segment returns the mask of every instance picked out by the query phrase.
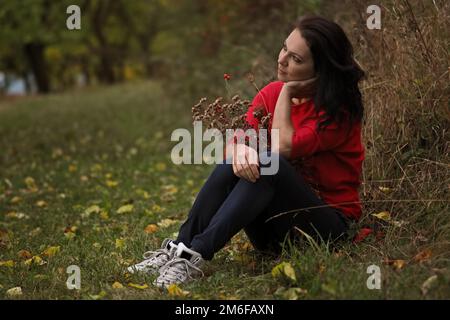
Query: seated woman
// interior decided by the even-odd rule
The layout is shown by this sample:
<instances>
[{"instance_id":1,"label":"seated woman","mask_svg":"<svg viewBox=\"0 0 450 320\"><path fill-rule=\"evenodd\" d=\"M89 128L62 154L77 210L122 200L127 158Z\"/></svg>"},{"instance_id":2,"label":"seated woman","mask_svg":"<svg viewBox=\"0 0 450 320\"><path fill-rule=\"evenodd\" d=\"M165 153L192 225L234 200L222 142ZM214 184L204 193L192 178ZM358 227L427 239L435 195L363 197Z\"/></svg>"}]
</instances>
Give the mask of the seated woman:
<instances>
[{"instance_id":1,"label":"seated woman","mask_svg":"<svg viewBox=\"0 0 450 320\"><path fill-rule=\"evenodd\" d=\"M354 60L352 46L341 27L335 23L319 16L304 16L297 21L293 30L284 42L278 57L278 81L269 83L254 97L247 114L247 122L257 129L258 121L253 115L254 108L263 105L273 116L268 129L278 129L279 138L275 146L273 140L270 157L277 156L279 161L278 170L274 175L261 175L262 164L257 151L245 145L233 149L231 162L225 161L215 167L197 196L186 221L180 228L177 240L166 239L160 249L146 253L142 262L128 268L130 272L140 271L159 274L154 284L161 287L176 283L183 283L203 274L201 270L204 260L210 260L242 228L255 248L264 252L280 253L284 241L305 233L318 240L334 242L339 239L345 239L349 221L358 220L361 214L358 191L364 153L361 141L361 123L363 115L363 106L358 83L365 74Z\"/></svg>"}]
</instances>

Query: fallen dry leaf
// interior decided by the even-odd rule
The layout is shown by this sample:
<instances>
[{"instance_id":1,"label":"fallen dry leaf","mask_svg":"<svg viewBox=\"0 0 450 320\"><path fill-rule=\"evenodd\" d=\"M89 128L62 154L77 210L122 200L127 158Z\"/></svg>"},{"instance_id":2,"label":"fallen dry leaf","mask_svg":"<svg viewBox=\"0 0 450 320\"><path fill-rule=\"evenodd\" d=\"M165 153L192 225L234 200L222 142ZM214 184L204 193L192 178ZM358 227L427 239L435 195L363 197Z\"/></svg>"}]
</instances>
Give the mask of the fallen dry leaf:
<instances>
[{"instance_id":1,"label":"fallen dry leaf","mask_svg":"<svg viewBox=\"0 0 450 320\"><path fill-rule=\"evenodd\" d=\"M125 287L121 284L122 283L116 281L116 282L113 283L112 286L113 289L121 289Z\"/></svg>"},{"instance_id":2,"label":"fallen dry leaf","mask_svg":"<svg viewBox=\"0 0 450 320\"><path fill-rule=\"evenodd\" d=\"M138 289L143 290L148 288L148 285L146 284L141 285L132 283L128 283L128 286Z\"/></svg>"},{"instance_id":3,"label":"fallen dry leaf","mask_svg":"<svg viewBox=\"0 0 450 320\"><path fill-rule=\"evenodd\" d=\"M158 230L158 226L155 224L150 224L146 226L144 230L145 233L150 234L156 232Z\"/></svg>"},{"instance_id":4,"label":"fallen dry leaf","mask_svg":"<svg viewBox=\"0 0 450 320\"><path fill-rule=\"evenodd\" d=\"M6 214L6 217L10 218L21 219L28 219L29 217L29 216L23 213L19 212L13 212L15 211L11 212L10 212Z\"/></svg>"},{"instance_id":5,"label":"fallen dry leaf","mask_svg":"<svg viewBox=\"0 0 450 320\"><path fill-rule=\"evenodd\" d=\"M105 184L109 187L114 188L112 187L117 187L119 183L117 182L119 181L111 180L106 180Z\"/></svg>"},{"instance_id":6,"label":"fallen dry leaf","mask_svg":"<svg viewBox=\"0 0 450 320\"><path fill-rule=\"evenodd\" d=\"M166 166L167 167L165 163L161 162L159 162L155 165L155 169L158 171L162 171L166 170Z\"/></svg>"},{"instance_id":7,"label":"fallen dry leaf","mask_svg":"<svg viewBox=\"0 0 450 320\"><path fill-rule=\"evenodd\" d=\"M283 275L290 279L294 281L296 281L296 276L295 271L291 264L288 262L282 262L274 267L271 272L273 277L277 277L281 275Z\"/></svg>"},{"instance_id":8,"label":"fallen dry leaf","mask_svg":"<svg viewBox=\"0 0 450 320\"><path fill-rule=\"evenodd\" d=\"M40 208L44 207L47 207L47 202L43 200L40 200L38 201L34 204L38 207L42 207Z\"/></svg>"},{"instance_id":9,"label":"fallen dry leaf","mask_svg":"<svg viewBox=\"0 0 450 320\"><path fill-rule=\"evenodd\" d=\"M117 211L117 213L122 214L127 213L131 213L133 211L134 207L132 204L126 204L128 205L124 205L120 207Z\"/></svg>"},{"instance_id":10,"label":"fallen dry leaf","mask_svg":"<svg viewBox=\"0 0 450 320\"><path fill-rule=\"evenodd\" d=\"M97 213L101 212L101 208L97 205L93 205L89 207L84 211L85 215L89 216L89 215L93 213Z\"/></svg>"},{"instance_id":11,"label":"fallen dry leaf","mask_svg":"<svg viewBox=\"0 0 450 320\"><path fill-rule=\"evenodd\" d=\"M7 247L10 242L9 233L6 229L0 229L0 247Z\"/></svg>"},{"instance_id":12,"label":"fallen dry leaf","mask_svg":"<svg viewBox=\"0 0 450 320\"><path fill-rule=\"evenodd\" d=\"M17 196L14 196L10 201L11 204L16 204L20 202L22 200L21 197Z\"/></svg>"},{"instance_id":13,"label":"fallen dry leaf","mask_svg":"<svg viewBox=\"0 0 450 320\"><path fill-rule=\"evenodd\" d=\"M32 258L32 254L27 250L20 250L18 253L19 258L25 259L29 259Z\"/></svg>"},{"instance_id":14,"label":"fallen dry leaf","mask_svg":"<svg viewBox=\"0 0 450 320\"><path fill-rule=\"evenodd\" d=\"M388 265L389 265L393 266L396 270L400 270L401 269L406 265L406 261L401 259L385 259L383 262Z\"/></svg>"},{"instance_id":15,"label":"fallen dry leaf","mask_svg":"<svg viewBox=\"0 0 450 320\"><path fill-rule=\"evenodd\" d=\"M42 254L48 257L52 257L58 253L60 252L60 246L51 246L44 250Z\"/></svg>"},{"instance_id":16,"label":"fallen dry leaf","mask_svg":"<svg viewBox=\"0 0 450 320\"><path fill-rule=\"evenodd\" d=\"M191 292L183 290L176 284L172 284L168 286L167 287L168 295L171 296L185 297L186 296Z\"/></svg>"},{"instance_id":17,"label":"fallen dry leaf","mask_svg":"<svg viewBox=\"0 0 450 320\"><path fill-rule=\"evenodd\" d=\"M25 178L25 183L27 187L30 192L34 192L38 191L38 189L35 181L32 177L29 177Z\"/></svg>"},{"instance_id":18,"label":"fallen dry leaf","mask_svg":"<svg viewBox=\"0 0 450 320\"><path fill-rule=\"evenodd\" d=\"M164 219L157 223L158 226L162 228L166 228L174 224L178 223L178 220L168 219Z\"/></svg>"},{"instance_id":19,"label":"fallen dry leaf","mask_svg":"<svg viewBox=\"0 0 450 320\"><path fill-rule=\"evenodd\" d=\"M15 263L13 260L8 260L4 261L0 261L0 267L6 267L10 268L14 267Z\"/></svg>"},{"instance_id":20,"label":"fallen dry leaf","mask_svg":"<svg viewBox=\"0 0 450 320\"><path fill-rule=\"evenodd\" d=\"M24 264L30 266L34 264L34 265L38 265L41 266L46 264L47 262L41 258L41 257L37 255L38 256L33 256L33 257L24 261Z\"/></svg>"},{"instance_id":21,"label":"fallen dry leaf","mask_svg":"<svg viewBox=\"0 0 450 320\"><path fill-rule=\"evenodd\" d=\"M64 236L68 239L73 239L76 235L75 231L76 233L77 227L75 226L69 226L65 228L64 232Z\"/></svg>"},{"instance_id":22,"label":"fallen dry leaf","mask_svg":"<svg viewBox=\"0 0 450 320\"><path fill-rule=\"evenodd\" d=\"M421 289L421 291L423 295L426 295L436 282L438 278L438 276L436 275L434 275L430 277L422 284Z\"/></svg>"},{"instance_id":23,"label":"fallen dry leaf","mask_svg":"<svg viewBox=\"0 0 450 320\"><path fill-rule=\"evenodd\" d=\"M394 190L392 189L393 188L380 186L378 187L381 192L388 194L392 192Z\"/></svg>"},{"instance_id":24,"label":"fallen dry leaf","mask_svg":"<svg viewBox=\"0 0 450 320\"><path fill-rule=\"evenodd\" d=\"M165 209L160 206L156 204L152 206L151 211L155 213L159 213L164 211Z\"/></svg>"},{"instance_id":25,"label":"fallen dry leaf","mask_svg":"<svg viewBox=\"0 0 450 320\"><path fill-rule=\"evenodd\" d=\"M100 293L96 295L89 295L91 299L95 300L99 300L106 296L107 292L106 294L106 291L102 290L101 292L100 290Z\"/></svg>"},{"instance_id":26,"label":"fallen dry leaf","mask_svg":"<svg viewBox=\"0 0 450 320\"><path fill-rule=\"evenodd\" d=\"M10 297L18 296L22 295L22 291L21 287L13 287L15 288L11 288L6 291L6 295Z\"/></svg>"},{"instance_id":27,"label":"fallen dry leaf","mask_svg":"<svg viewBox=\"0 0 450 320\"><path fill-rule=\"evenodd\" d=\"M125 246L125 239L120 238L115 240L115 246L116 248L121 250L125 248L126 244Z\"/></svg>"},{"instance_id":28,"label":"fallen dry leaf","mask_svg":"<svg viewBox=\"0 0 450 320\"><path fill-rule=\"evenodd\" d=\"M384 221L388 221L392 218L391 217L390 213L386 211L381 211L383 212L380 212L376 214L372 214L372 216L376 216L375 217Z\"/></svg>"},{"instance_id":29,"label":"fallen dry leaf","mask_svg":"<svg viewBox=\"0 0 450 320\"><path fill-rule=\"evenodd\" d=\"M432 251L430 249L426 249L416 254L416 256L412 259L416 262L422 262L430 259L432 255Z\"/></svg>"},{"instance_id":30,"label":"fallen dry leaf","mask_svg":"<svg viewBox=\"0 0 450 320\"><path fill-rule=\"evenodd\" d=\"M108 220L109 218L108 212L106 211L102 211L100 214L100 218L103 220Z\"/></svg>"}]
</instances>

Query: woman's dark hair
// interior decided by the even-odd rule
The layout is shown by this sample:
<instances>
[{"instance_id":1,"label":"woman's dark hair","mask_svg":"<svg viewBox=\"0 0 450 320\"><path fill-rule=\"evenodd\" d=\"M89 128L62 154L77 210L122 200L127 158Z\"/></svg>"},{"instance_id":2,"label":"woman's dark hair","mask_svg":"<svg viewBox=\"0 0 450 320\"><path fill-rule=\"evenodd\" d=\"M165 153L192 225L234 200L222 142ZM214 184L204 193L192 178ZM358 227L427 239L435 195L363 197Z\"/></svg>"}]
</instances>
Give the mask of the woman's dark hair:
<instances>
[{"instance_id":1,"label":"woman's dark hair","mask_svg":"<svg viewBox=\"0 0 450 320\"><path fill-rule=\"evenodd\" d=\"M361 94L357 83L363 78L365 74L353 57L353 47L342 28L338 24L319 16L301 16L295 23L294 27L298 29L305 40L312 54L316 74L318 77L314 102L317 113L321 107L325 110L325 115L321 117L318 129L324 128L333 121L340 123L344 116L343 111L348 111L351 123L362 120L364 109Z\"/></svg>"}]
</instances>

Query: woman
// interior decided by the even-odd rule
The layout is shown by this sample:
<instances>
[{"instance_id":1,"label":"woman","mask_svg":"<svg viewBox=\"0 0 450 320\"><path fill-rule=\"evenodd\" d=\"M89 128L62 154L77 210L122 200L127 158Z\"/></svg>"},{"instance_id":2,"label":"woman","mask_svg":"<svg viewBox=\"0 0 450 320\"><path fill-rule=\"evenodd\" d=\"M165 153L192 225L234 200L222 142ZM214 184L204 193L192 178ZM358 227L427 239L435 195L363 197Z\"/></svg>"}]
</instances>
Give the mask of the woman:
<instances>
[{"instance_id":1,"label":"woman","mask_svg":"<svg viewBox=\"0 0 450 320\"><path fill-rule=\"evenodd\" d=\"M174 241L166 239L159 250L144 253L144 261L129 268L130 273L140 271L159 274L154 284L161 287L176 283L183 283L202 274L201 268L205 260L209 260L242 228L255 248L262 251L280 253L283 240L305 233L319 240L330 241L345 238L349 220L358 220L361 214L358 192L364 150L361 141L361 122L363 115L363 107L358 84L364 73L353 58L352 46L340 26L319 16L300 17L293 30L284 42L278 57L278 81L270 83L259 92L253 100L247 114L247 121L257 130L259 121L253 116L253 109L262 105L274 116L269 129L278 129L279 139L276 145L272 140L272 154L279 157L278 171L272 175L260 175L262 162L251 156L263 156L250 147L233 148L232 163L227 161L216 166L199 193L193 205L186 222L180 228L178 238ZM285 212L300 209L296 214ZM301 165L293 166L294 161Z\"/></svg>"}]
</instances>

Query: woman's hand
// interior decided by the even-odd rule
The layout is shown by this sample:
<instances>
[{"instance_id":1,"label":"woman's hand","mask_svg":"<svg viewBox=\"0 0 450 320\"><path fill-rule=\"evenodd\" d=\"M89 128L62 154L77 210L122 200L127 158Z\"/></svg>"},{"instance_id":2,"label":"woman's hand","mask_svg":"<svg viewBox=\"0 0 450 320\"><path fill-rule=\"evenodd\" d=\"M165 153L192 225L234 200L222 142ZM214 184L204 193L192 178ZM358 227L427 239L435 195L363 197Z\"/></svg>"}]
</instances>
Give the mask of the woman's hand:
<instances>
[{"instance_id":1,"label":"woman's hand","mask_svg":"<svg viewBox=\"0 0 450 320\"><path fill-rule=\"evenodd\" d=\"M289 81L285 83L282 89L283 90L287 91L289 98L305 98L310 97L314 95L316 90L316 82L318 78L319 77L315 77L305 80L301 80Z\"/></svg>"},{"instance_id":2,"label":"woman's hand","mask_svg":"<svg viewBox=\"0 0 450 320\"><path fill-rule=\"evenodd\" d=\"M234 144L232 155L232 163L234 174L239 177L247 180L251 182L256 182L260 175L259 172L259 163L258 154L256 150L244 144Z\"/></svg>"}]
</instances>

